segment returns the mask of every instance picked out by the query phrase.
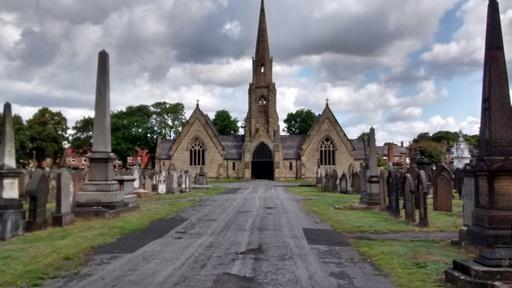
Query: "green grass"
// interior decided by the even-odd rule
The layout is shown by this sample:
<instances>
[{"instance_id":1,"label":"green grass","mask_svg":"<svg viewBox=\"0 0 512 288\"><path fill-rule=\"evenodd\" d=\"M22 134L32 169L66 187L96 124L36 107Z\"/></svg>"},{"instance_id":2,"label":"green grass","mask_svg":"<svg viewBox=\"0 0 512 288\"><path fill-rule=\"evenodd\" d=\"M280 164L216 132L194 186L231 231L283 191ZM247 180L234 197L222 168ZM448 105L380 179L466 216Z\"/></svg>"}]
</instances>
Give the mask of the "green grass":
<instances>
[{"instance_id":1,"label":"green grass","mask_svg":"<svg viewBox=\"0 0 512 288\"><path fill-rule=\"evenodd\" d=\"M370 210L361 210L353 209L350 205L356 205L359 201L359 195L347 195L319 192L317 188L313 187L290 187L288 190L299 196L303 197L303 205L306 210L318 216L324 223L328 224L335 230L348 233L355 233L366 232L377 233L400 232L442 231L458 231L462 223L462 201L458 200L454 200L454 213L432 211L432 203L429 204L429 216L430 226L426 228L420 228L413 225L407 224L403 218L399 219L392 217L386 212ZM340 209L335 209L336 205Z\"/></svg>"},{"instance_id":2,"label":"green grass","mask_svg":"<svg viewBox=\"0 0 512 288\"><path fill-rule=\"evenodd\" d=\"M466 254L461 247L453 246L446 242L422 241L353 241L353 246L361 252L382 270L388 274L395 285L400 288L417 288L446 287L443 280L443 272L446 268L450 267L453 259L466 258L472 257L475 255Z\"/></svg>"},{"instance_id":3,"label":"green grass","mask_svg":"<svg viewBox=\"0 0 512 288\"><path fill-rule=\"evenodd\" d=\"M137 211L125 214L115 219L77 219L74 224L65 228L52 228L18 237L0 243L0 287L25 286L40 286L45 279L57 277L77 269L84 263L88 255L93 248L111 242L120 237L145 228L153 221L171 216L179 213L184 209L198 203L202 197L216 195L226 190L220 187L215 187L209 190L194 191L190 193L177 195L156 195L140 200L141 207Z\"/></svg>"}]
</instances>

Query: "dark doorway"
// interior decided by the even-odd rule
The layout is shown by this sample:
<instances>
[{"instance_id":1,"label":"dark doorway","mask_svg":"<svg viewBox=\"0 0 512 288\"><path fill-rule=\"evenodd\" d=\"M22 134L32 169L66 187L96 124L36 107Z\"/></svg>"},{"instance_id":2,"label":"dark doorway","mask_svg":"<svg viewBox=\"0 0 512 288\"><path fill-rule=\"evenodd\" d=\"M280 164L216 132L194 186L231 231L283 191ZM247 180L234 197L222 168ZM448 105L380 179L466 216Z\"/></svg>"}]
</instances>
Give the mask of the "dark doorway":
<instances>
[{"instance_id":1,"label":"dark doorway","mask_svg":"<svg viewBox=\"0 0 512 288\"><path fill-rule=\"evenodd\" d=\"M253 153L251 165L252 179L259 179L272 180L274 179L274 175L272 151L270 149L266 144L260 143L255 149Z\"/></svg>"}]
</instances>

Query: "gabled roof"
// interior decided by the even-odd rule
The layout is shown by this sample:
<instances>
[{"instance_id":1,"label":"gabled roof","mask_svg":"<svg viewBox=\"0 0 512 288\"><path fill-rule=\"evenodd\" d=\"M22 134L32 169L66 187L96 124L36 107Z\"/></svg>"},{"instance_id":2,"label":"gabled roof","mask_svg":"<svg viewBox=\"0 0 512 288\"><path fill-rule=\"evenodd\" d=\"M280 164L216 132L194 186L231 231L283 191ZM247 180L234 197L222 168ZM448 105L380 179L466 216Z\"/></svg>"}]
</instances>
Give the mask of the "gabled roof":
<instances>
[{"instance_id":1,"label":"gabled roof","mask_svg":"<svg viewBox=\"0 0 512 288\"><path fill-rule=\"evenodd\" d=\"M283 159L288 160L292 159L296 160L300 159L300 149L302 145L307 137L307 135L282 135L281 138L281 143L283 154Z\"/></svg>"},{"instance_id":2,"label":"gabled roof","mask_svg":"<svg viewBox=\"0 0 512 288\"><path fill-rule=\"evenodd\" d=\"M234 136L221 135L219 138L221 142L225 149L225 152L224 159L229 160L241 160L242 158L242 151L245 139L245 136L241 135L232 135Z\"/></svg>"},{"instance_id":3,"label":"gabled roof","mask_svg":"<svg viewBox=\"0 0 512 288\"><path fill-rule=\"evenodd\" d=\"M169 160L171 159L170 152L175 140L161 139L158 142L156 150L156 158L158 159L165 160Z\"/></svg>"}]
</instances>

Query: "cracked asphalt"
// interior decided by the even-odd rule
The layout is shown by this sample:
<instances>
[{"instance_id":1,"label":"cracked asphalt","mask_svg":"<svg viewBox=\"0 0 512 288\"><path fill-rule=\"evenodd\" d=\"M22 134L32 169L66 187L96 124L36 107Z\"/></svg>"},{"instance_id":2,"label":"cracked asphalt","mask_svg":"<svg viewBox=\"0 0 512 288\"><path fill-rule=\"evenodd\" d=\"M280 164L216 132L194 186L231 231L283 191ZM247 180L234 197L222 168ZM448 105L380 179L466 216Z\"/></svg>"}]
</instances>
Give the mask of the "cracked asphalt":
<instances>
[{"instance_id":1,"label":"cracked asphalt","mask_svg":"<svg viewBox=\"0 0 512 288\"><path fill-rule=\"evenodd\" d=\"M303 211L300 204L300 199L286 192L286 188L274 182L266 181L255 181L244 183L233 184L229 187L241 189L235 194L227 194L209 198L198 206L188 209L179 216L189 219L164 236L129 254L96 255L79 273L47 282L45 287L221 287L225 288L236 287L375 287L383 288L394 287L387 277L366 261L353 249L344 243L342 238L329 231L315 235L309 235L308 239L315 238L326 245L311 245L306 238L304 230L321 232L329 228ZM323 237L329 237L337 239L319 239Z\"/></svg>"}]
</instances>

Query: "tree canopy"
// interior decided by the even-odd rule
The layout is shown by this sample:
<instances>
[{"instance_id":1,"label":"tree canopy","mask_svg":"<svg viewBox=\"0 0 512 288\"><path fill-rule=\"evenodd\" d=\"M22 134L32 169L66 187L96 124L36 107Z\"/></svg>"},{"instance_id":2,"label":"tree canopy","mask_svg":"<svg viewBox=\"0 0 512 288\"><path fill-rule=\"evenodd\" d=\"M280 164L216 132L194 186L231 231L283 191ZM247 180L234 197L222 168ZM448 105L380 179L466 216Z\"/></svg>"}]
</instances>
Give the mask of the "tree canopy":
<instances>
[{"instance_id":1,"label":"tree canopy","mask_svg":"<svg viewBox=\"0 0 512 288\"><path fill-rule=\"evenodd\" d=\"M230 113L226 110L220 110L215 113L213 120L212 121L212 122L214 126L221 135L238 135L239 131L238 121L236 118L232 117Z\"/></svg>"},{"instance_id":2,"label":"tree canopy","mask_svg":"<svg viewBox=\"0 0 512 288\"><path fill-rule=\"evenodd\" d=\"M316 121L317 117L311 110L307 109L300 109L295 112L286 114L288 115L284 120L285 127L282 131L290 135L303 135L308 134L311 129Z\"/></svg>"},{"instance_id":3,"label":"tree canopy","mask_svg":"<svg viewBox=\"0 0 512 288\"><path fill-rule=\"evenodd\" d=\"M94 119L91 117L84 117L76 122L72 128L73 132L70 136L70 144L75 150L81 154L85 153L92 148L93 129L94 123Z\"/></svg>"}]
</instances>

